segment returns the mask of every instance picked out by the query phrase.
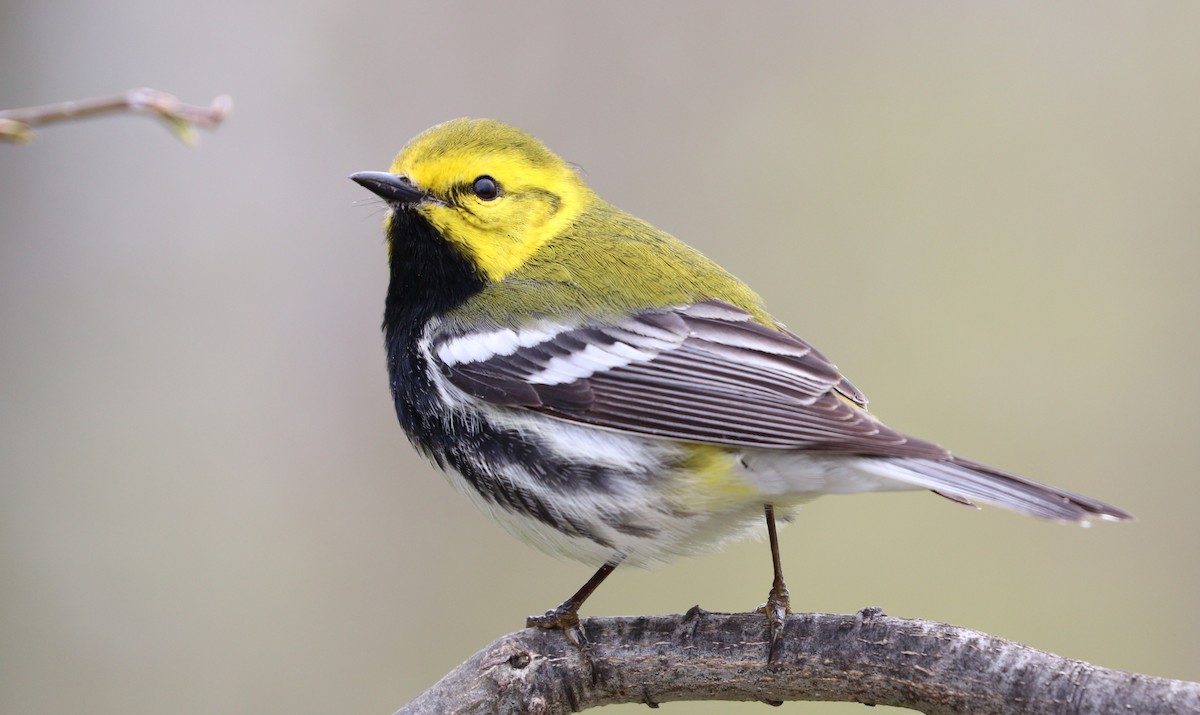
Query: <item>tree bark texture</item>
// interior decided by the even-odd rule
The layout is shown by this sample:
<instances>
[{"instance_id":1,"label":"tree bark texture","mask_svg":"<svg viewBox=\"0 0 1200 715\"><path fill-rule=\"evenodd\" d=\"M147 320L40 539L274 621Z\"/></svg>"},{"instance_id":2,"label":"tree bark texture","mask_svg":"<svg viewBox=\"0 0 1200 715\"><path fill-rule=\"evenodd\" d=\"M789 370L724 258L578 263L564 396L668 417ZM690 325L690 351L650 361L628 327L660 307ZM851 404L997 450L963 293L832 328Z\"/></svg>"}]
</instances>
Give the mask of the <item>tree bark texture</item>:
<instances>
[{"instance_id":1,"label":"tree bark texture","mask_svg":"<svg viewBox=\"0 0 1200 715\"><path fill-rule=\"evenodd\" d=\"M573 712L606 704L706 700L782 702L788 700L847 701L903 707L934 715L957 713L1013 715L1106 713L1200 715L1200 684L1127 673L1053 655L987 634L939 623L890 617L871 607L855 615L795 614L787 618L778 660L767 663L767 619L762 614L716 614L695 607L685 615L587 619L582 623L589 645L586 659L558 630L527 629L503 637L481 650L400 711L396 715L533 713L543 715Z\"/></svg>"}]
</instances>

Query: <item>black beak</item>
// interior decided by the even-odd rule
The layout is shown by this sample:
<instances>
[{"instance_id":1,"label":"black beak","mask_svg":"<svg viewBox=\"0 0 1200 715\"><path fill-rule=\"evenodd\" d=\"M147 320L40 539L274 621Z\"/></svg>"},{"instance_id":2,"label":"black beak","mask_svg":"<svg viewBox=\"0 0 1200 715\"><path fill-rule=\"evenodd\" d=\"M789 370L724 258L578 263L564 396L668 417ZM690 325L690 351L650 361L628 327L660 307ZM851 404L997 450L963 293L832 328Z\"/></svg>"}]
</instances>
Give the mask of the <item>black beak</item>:
<instances>
[{"instance_id":1,"label":"black beak","mask_svg":"<svg viewBox=\"0 0 1200 715\"><path fill-rule=\"evenodd\" d=\"M429 198L427 194L414 186L407 177L400 175L383 172L365 171L352 174L349 178L375 194L389 203L395 205L411 206Z\"/></svg>"}]
</instances>

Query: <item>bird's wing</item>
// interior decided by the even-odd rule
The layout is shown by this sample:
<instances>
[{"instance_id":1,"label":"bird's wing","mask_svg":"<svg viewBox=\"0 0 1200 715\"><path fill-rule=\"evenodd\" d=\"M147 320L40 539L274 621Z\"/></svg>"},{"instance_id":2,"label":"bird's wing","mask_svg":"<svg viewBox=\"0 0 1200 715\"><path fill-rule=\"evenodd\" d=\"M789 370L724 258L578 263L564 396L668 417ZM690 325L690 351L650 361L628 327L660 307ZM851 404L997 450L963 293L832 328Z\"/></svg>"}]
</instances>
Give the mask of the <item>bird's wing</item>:
<instances>
[{"instance_id":1,"label":"bird's wing","mask_svg":"<svg viewBox=\"0 0 1200 715\"><path fill-rule=\"evenodd\" d=\"M935 445L908 437L882 425L865 411L866 399L826 358L798 336L755 323L747 312L717 300L674 309L644 311L618 323L568 326L545 324L521 330L505 330L434 338L430 348L442 372L451 383L469 395L494 404L533 410L564 419L651 436L714 444L782 449L806 449L904 457L945 458L949 454Z\"/></svg>"}]
</instances>

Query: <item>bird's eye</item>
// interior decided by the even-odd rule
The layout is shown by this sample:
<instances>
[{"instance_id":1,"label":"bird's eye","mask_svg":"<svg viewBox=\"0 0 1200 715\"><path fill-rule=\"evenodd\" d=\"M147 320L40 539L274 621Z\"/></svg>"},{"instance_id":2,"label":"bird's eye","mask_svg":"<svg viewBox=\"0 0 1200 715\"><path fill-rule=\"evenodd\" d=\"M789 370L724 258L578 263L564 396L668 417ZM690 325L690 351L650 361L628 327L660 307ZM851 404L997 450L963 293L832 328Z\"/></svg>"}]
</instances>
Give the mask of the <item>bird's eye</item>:
<instances>
[{"instance_id":1,"label":"bird's eye","mask_svg":"<svg viewBox=\"0 0 1200 715\"><path fill-rule=\"evenodd\" d=\"M476 178L471 185L471 191L482 200L489 201L493 200L499 196L500 192L500 188L497 182L490 176L484 175Z\"/></svg>"}]
</instances>

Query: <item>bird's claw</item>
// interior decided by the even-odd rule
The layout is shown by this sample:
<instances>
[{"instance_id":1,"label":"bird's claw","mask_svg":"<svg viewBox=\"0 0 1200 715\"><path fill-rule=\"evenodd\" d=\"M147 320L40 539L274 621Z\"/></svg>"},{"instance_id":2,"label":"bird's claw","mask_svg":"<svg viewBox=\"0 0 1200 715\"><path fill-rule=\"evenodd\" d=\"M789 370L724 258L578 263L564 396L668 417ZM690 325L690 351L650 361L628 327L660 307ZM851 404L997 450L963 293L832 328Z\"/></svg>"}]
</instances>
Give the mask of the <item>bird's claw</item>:
<instances>
[{"instance_id":1,"label":"bird's claw","mask_svg":"<svg viewBox=\"0 0 1200 715\"><path fill-rule=\"evenodd\" d=\"M768 663L774 662L778 659L779 649L782 643L782 636L787 616L791 613L789 592L781 582L777 582L770 591L767 601L755 610L767 616L769 629Z\"/></svg>"},{"instance_id":2,"label":"bird's claw","mask_svg":"<svg viewBox=\"0 0 1200 715\"><path fill-rule=\"evenodd\" d=\"M526 627L531 628L535 627L547 629L553 629L557 628L565 630L570 627L578 627L580 620L576 610L559 606L558 608L552 609L540 616L528 616L526 622Z\"/></svg>"},{"instance_id":3,"label":"bird's claw","mask_svg":"<svg viewBox=\"0 0 1200 715\"><path fill-rule=\"evenodd\" d=\"M562 631L567 641L579 651L582 662L594 674L591 657L592 648L582 628L580 619L576 610L568 608L563 606L551 610L540 616L528 616L526 622L526 628L558 629Z\"/></svg>"}]
</instances>

